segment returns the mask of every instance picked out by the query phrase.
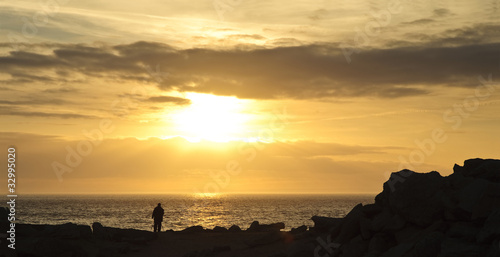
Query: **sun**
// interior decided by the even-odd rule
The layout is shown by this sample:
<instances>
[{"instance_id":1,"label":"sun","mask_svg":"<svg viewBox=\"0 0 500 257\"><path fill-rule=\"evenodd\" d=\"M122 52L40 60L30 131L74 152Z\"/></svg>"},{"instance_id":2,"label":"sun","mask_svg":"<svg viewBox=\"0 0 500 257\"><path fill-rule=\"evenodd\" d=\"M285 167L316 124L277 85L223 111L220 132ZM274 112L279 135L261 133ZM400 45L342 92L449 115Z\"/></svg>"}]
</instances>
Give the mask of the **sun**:
<instances>
[{"instance_id":1,"label":"sun","mask_svg":"<svg viewBox=\"0 0 500 257\"><path fill-rule=\"evenodd\" d=\"M248 103L248 100L244 100L233 97L217 96L209 94L189 93L185 97L191 100L190 106L184 108L173 114L172 117L175 129L180 135L193 141L207 140L219 142L225 142L242 138L245 133L245 124L249 119L249 115L243 112Z\"/></svg>"}]
</instances>

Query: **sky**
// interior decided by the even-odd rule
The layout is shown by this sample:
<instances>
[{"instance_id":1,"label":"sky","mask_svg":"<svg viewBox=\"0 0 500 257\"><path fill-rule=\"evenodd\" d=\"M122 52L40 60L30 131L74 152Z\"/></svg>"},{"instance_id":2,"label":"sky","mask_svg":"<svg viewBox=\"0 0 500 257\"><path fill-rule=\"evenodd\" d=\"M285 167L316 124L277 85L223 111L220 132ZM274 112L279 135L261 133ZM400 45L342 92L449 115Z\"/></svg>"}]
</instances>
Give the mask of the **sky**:
<instances>
[{"instance_id":1,"label":"sky","mask_svg":"<svg viewBox=\"0 0 500 257\"><path fill-rule=\"evenodd\" d=\"M15 147L17 155L16 188L19 193L36 194L169 193L378 193L391 173L406 168L419 172L438 171L444 176L452 173L454 164L472 158L498 158L500 151L500 1L355 0L262 1L231 0L157 1L85 1L63 0L10 1L0 0L0 142L4 149ZM0 159L0 165L6 166L6 157Z\"/></svg>"}]
</instances>

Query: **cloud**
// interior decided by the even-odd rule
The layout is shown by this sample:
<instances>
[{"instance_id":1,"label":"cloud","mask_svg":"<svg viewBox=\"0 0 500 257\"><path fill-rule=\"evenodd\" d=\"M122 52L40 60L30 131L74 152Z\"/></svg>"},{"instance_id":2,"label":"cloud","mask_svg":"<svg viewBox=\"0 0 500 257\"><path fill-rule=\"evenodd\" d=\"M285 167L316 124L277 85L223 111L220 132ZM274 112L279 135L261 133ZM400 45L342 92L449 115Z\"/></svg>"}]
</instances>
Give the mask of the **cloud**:
<instances>
[{"instance_id":1,"label":"cloud","mask_svg":"<svg viewBox=\"0 0 500 257\"><path fill-rule=\"evenodd\" d=\"M51 186L40 182L30 190L49 193L62 184L89 181L86 184L70 187L66 193L82 191L90 192L89 187L94 190L95 179L114 179L118 183L128 180L137 180L137 171L147 171L147 179L180 186L178 189L190 193L194 186L202 187L207 183L213 181L212 173L225 170L228 161L238 161L243 171L237 176L231 178L234 190L264 191L268 185L262 188L250 185L254 180L279 181L285 183L271 189L281 192L288 183L282 180L286 178L292 181L309 181L316 184L328 181L328 185L333 186L332 176L346 178L340 183L353 185L350 190L354 191L362 189L357 180L360 175L383 179L382 172L378 172L382 166L388 169L388 164L344 160L340 161L329 157L336 156L348 157L363 154L374 154L382 152L385 147L359 146L307 141L274 143L264 145L252 161L248 161L246 152L257 145L251 143L241 146L241 142L216 143L210 142L190 143L179 137L167 139L150 138L146 140L138 140L134 138L104 139L90 148L91 153L82 157L81 163L62 175L63 182L59 183L52 165L56 162L65 166L69 148L78 153L79 140L68 140L57 136L7 132L2 132L0 136L0 144L11 145L15 141L15 146L23 152L24 176L31 179L48 179ZM297 191L307 191L308 184L302 184L295 187ZM122 187L122 191L135 192L145 191L144 188L128 189ZM236 187L239 183L249 184L244 188ZM239 146L244 152L238 151ZM373 186L381 186L374 183Z\"/></svg>"},{"instance_id":2,"label":"cloud","mask_svg":"<svg viewBox=\"0 0 500 257\"><path fill-rule=\"evenodd\" d=\"M16 108L8 107L2 107L0 110L0 116L10 115L13 116L34 117L43 118L51 118L74 119L98 119L99 117L91 115L87 115L74 113L61 113L47 112L27 111Z\"/></svg>"},{"instance_id":3,"label":"cloud","mask_svg":"<svg viewBox=\"0 0 500 257\"><path fill-rule=\"evenodd\" d=\"M420 19L409 22L404 22L403 24L420 25L428 24L436 21L434 19L424 18L425 19Z\"/></svg>"},{"instance_id":4,"label":"cloud","mask_svg":"<svg viewBox=\"0 0 500 257\"><path fill-rule=\"evenodd\" d=\"M315 21L321 20L328 12L326 9L321 8L314 11L308 16L309 19Z\"/></svg>"},{"instance_id":5,"label":"cloud","mask_svg":"<svg viewBox=\"0 0 500 257\"><path fill-rule=\"evenodd\" d=\"M75 88L65 87L61 87L59 88L55 88L47 89L43 90L43 93L58 94L71 93L75 93L79 91L79 90Z\"/></svg>"},{"instance_id":6,"label":"cloud","mask_svg":"<svg viewBox=\"0 0 500 257\"><path fill-rule=\"evenodd\" d=\"M302 158L321 157L343 156L365 154L378 154L386 152L386 151L396 149L393 147L380 147L368 146L346 145L334 143L323 143L311 141L297 141L295 142L278 142L271 144L266 148L265 153L272 156L279 157L298 157Z\"/></svg>"},{"instance_id":7,"label":"cloud","mask_svg":"<svg viewBox=\"0 0 500 257\"><path fill-rule=\"evenodd\" d=\"M177 97L167 96L155 96L153 97L149 97L146 101L152 102L155 103L172 103L178 105L187 105L191 103L191 102L189 99Z\"/></svg>"},{"instance_id":8,"label":"cloud","mask_svg":"<svg viewBox=\"0 0 500 257\"><path fill-rule=\"evenodd\" d=\"M484 45L500 43L500 25L487 23L485 24L477 24L460 28L448 29L436 34L420 33L417 32L405 33L404 37L408 39L408 41L401 41L393 42L389 45L391 48L418 47L426 49L431 48L448 48L452 47L475 46L479 48Z\"/></svg>"},{"instance_id":9,"label":"cloud","mask_svg":"<svg viewBox=\"0 0 500 257\"><path fill-rule=\"evenodd\" d=\"M0 104L7 105L61 105L69 103L68 101L60 99L49 99L33 98L29 98L26 100L18 100L14 101L8 100L0 100Z\"/></svg>"},{"instance_id":10,"label":"cloud","mask_svg":"<svg viewBox=\"0 0 500 257\"><path fill-rule=\"evenodd\" d=\"M247 39L258 40L265 40L266 38L264 36L256 34L250 34L252 35L246 34L235 34L227 36L230 38L239 39L243 39L243 40Z\"/></svg>"},{"instance_id":11,"label":"cloud","mask_svg":"<svg viewBox=\"0 0 500 257\"><path fill-rule=\"evenodd\" d=\"M449 9L443 8L439 8L434 10L433 11L434 16L441 17L446 17L452 15L451 11Z\"/></svg>"},{"instance_id":12,"label":"cloud","mask_svg":"<svg viewBox=\"0 0 500 257\"><path fill-rule=\"evenodd\" d=\"M423 44L396 42L393 47L376 49L362 49L358 52L352 52L350 56L353 62L348 64L345 58L345 51L357 51L357 49L344 49L335 44L315 44L266 48L249 45L243 48L220 50L205 48L178 49L162 43L140 41L132 44L89 46L78 44L71 44L54 46L51 53L35 53L23 51L15 51L0 57L0 67L3 73L12 74L57 70L57 74L52 74L51 79L66 79L68 74L77 73L90 77L105 80L118 78L124 81L146 81L157 84L160 89L166 91L210 93L218 95L229 95L241 98L262 99L306 99L356 97L398 98L402 97L426 95L432 92L434 86L468 87L477 86L477 75L498 72L499 53L500 44L495 39L500 37L499 26L488 24L479 25L447 31L441 36L429 36ZM162 72L168 72L168 76L157 81L144 67L160 67ZM168 102L175 99L155 97L148 99L153 102ZM42 77L30 76L30 80L46 80ZM485 42L486 37L494 38Z\"/></svg>"}]
</instances>

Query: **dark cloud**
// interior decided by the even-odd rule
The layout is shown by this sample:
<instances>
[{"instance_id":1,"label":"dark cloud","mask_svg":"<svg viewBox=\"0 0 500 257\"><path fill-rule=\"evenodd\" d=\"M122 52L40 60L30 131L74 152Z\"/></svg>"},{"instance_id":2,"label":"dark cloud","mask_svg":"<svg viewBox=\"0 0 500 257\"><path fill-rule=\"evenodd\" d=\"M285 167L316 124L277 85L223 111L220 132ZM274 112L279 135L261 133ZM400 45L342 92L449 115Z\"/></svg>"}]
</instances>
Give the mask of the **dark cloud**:
<instances>
[{"instance_id":1,"label":"dark cloud","mask_svg":"<svg viewBox=\"0 0 500 257\"><path fill-rule=\"evenodd\" d=\"M29 98L31 99L23 100L18 100L14 101L10 100L0 100L0 104L11 105L59 105L66 104L69 102L68 101L60 99L47 99L33 98Z\"/></svg>"},{"instance_id":2,"label":"dark cloud","mask_svg":"<svg viewBox=\"0 0 500 257\"><path fill-rule=\"evenodd\" d=\"M100 117L90 115L86 115L74 113L57 113L47 112L27 111L16 108L8 107L2 107L0 110L0 116L10 115L15 116L32 117L47 118L51 118L74 119L96 119Z\"/></svg>"},{"instance_id":3,"label":"dark cloud","mask_svg":"<svg viewBox=\"0 0 500 257\"><path fill-rule=\"evenodd\" d=\"M191 102L189 99L177 97L167 96L156 96L154 97L149 97L147 100L147 101L155 103L172 103L178 105L187 105L191 103Z\"/></svg>"},{"instance_id":4,"label":"dark cloud","mask_svg":"<svg viewBox=\"0 0 500 257\"><path fill-rule=\"evenodd\" d=\"M61 87L59 88L55 88L47 89L43 90L43 93L58 94L71 93L75 93L79 91L78 89L69 87Z\"/></svg>"},{"instance_id":5,"label":"dark cloud","mask_svg":"<svg viewBox=\"0 0 500 257\"><path fill-rule=\"evenodd\" d=\"M438 8L433 11L434 16L440 17L444 17L449 16L452 14L451 11L445 8Z\"/></svg>"},{"instance_id":6,"label":"dark cloud","mask_svg":"<svg viewBox=\"0 0 500 257\"><path fill-rule=\"evenodd\" d=\"M267 38L263 36L258 34L234 34L227 37L234 39L241 39L248 40L246 39L259 40L264 40Z\"/></svg>"},{"instance_id":7,"label":"dark cloud","mask_svg":"<svg viewBox=\"0 0 500 257\"><path fill-rule=\"evenodd\" d=\"M384 153L388 150L393 150L397 148L393 147L375 147L369 146L347 145L332 143L322 143L311 141L298 141L296 142L276 142L269 145L266 149L266 154L278 157L294 157L309 158L314 157L337 156L367 154L375 154Z\"/></svg>"},{"instance_id":8,"label":"dark cloud","mask_svg":"<svg viewBox=\"0 0 500 257\"><path fill-rule=\"evenodd\" d=\"M409 22L404 22L403 24L417 25L421 25L428 24L436 21L434 19L424 18L425 19L420 19Z\"/></svg>"},{"instance_id":9,"label":"dark cloud","mask_svg":"<svg viewBox=\"0 0 500 257\"><path fill-rule=\"evenodd\" d=\"M435 48L439 47L443 48L467 46L475 46L479 48L483 45L488 44L494 44L500 42L500 25L494 24L476 24L476 25L464 27L459 29L449 29L436 34L420 33L407 33L403 36L409 41L401 41L393 42L388 45L392 48L412 47L429 48Z\"/></svg>"},{"instance_id":10,"label":"dark cloud","mask_svg":"<svg viewBox=\"0 0 500 257\"><path fill-rule=\"evenodd\" d=\"M98 46L68 45L55 47L52 54L41 54L19 51L0 57L1 72L17 75L21 71L30 74L42 69L58 71L61 75L70 72L79 72L93 77L121 81L149 81L165 91L195 92L237 96L241 98L266 99L276 99L287 98L298 99L336 97L368 97L391 98L429 94L434 86L478 86L477 75L498 72L500 41L500 25L482 24L465 28L445 31L442 35L422 36L424 42L419 44L404 42L395 43L390 47L382 49L343 49L334 44L318 44L268 48L246 46L242 48L219 50L203 48L177 49L165 44L149 42L141 42L112 46ZM355 50L350 56L352 63L348 64L345 57L345 51ZM168 98L149 98L150 101L171 102ZM169 75L155 80L156 73L165 73ZM149 71L143 67L158 67ZM38 75L32 75L31 80L36 80Z\"/></svg>"}]
</instances>

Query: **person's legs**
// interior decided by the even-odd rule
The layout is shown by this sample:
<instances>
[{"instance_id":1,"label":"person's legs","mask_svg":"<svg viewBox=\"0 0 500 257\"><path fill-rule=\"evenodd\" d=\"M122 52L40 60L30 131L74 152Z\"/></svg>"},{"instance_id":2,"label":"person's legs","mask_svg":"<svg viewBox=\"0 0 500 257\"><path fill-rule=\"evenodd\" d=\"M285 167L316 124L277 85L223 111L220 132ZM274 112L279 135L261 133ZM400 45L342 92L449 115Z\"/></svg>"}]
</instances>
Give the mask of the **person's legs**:
<instances>
[{"instance_id":1,"label":"person's legs","mask_svg":"<svg viewBox=\"0 0 500 257\"><path fill-rule=\"evenodd\" d=\"M161 232L162 222L159 222L158 225L158 232Z\"/></svg>"},{"instance_id":2,"label":"person's legs","mask_svg":"<svg viewBox=\"0 0 500 257\"><path fill-rule=\"evenodd\" d=\"M154 232L155 232L159 231L158 226L159 226L158 222L155 222L154 225Z\"/></svg>"}]
</instances>

